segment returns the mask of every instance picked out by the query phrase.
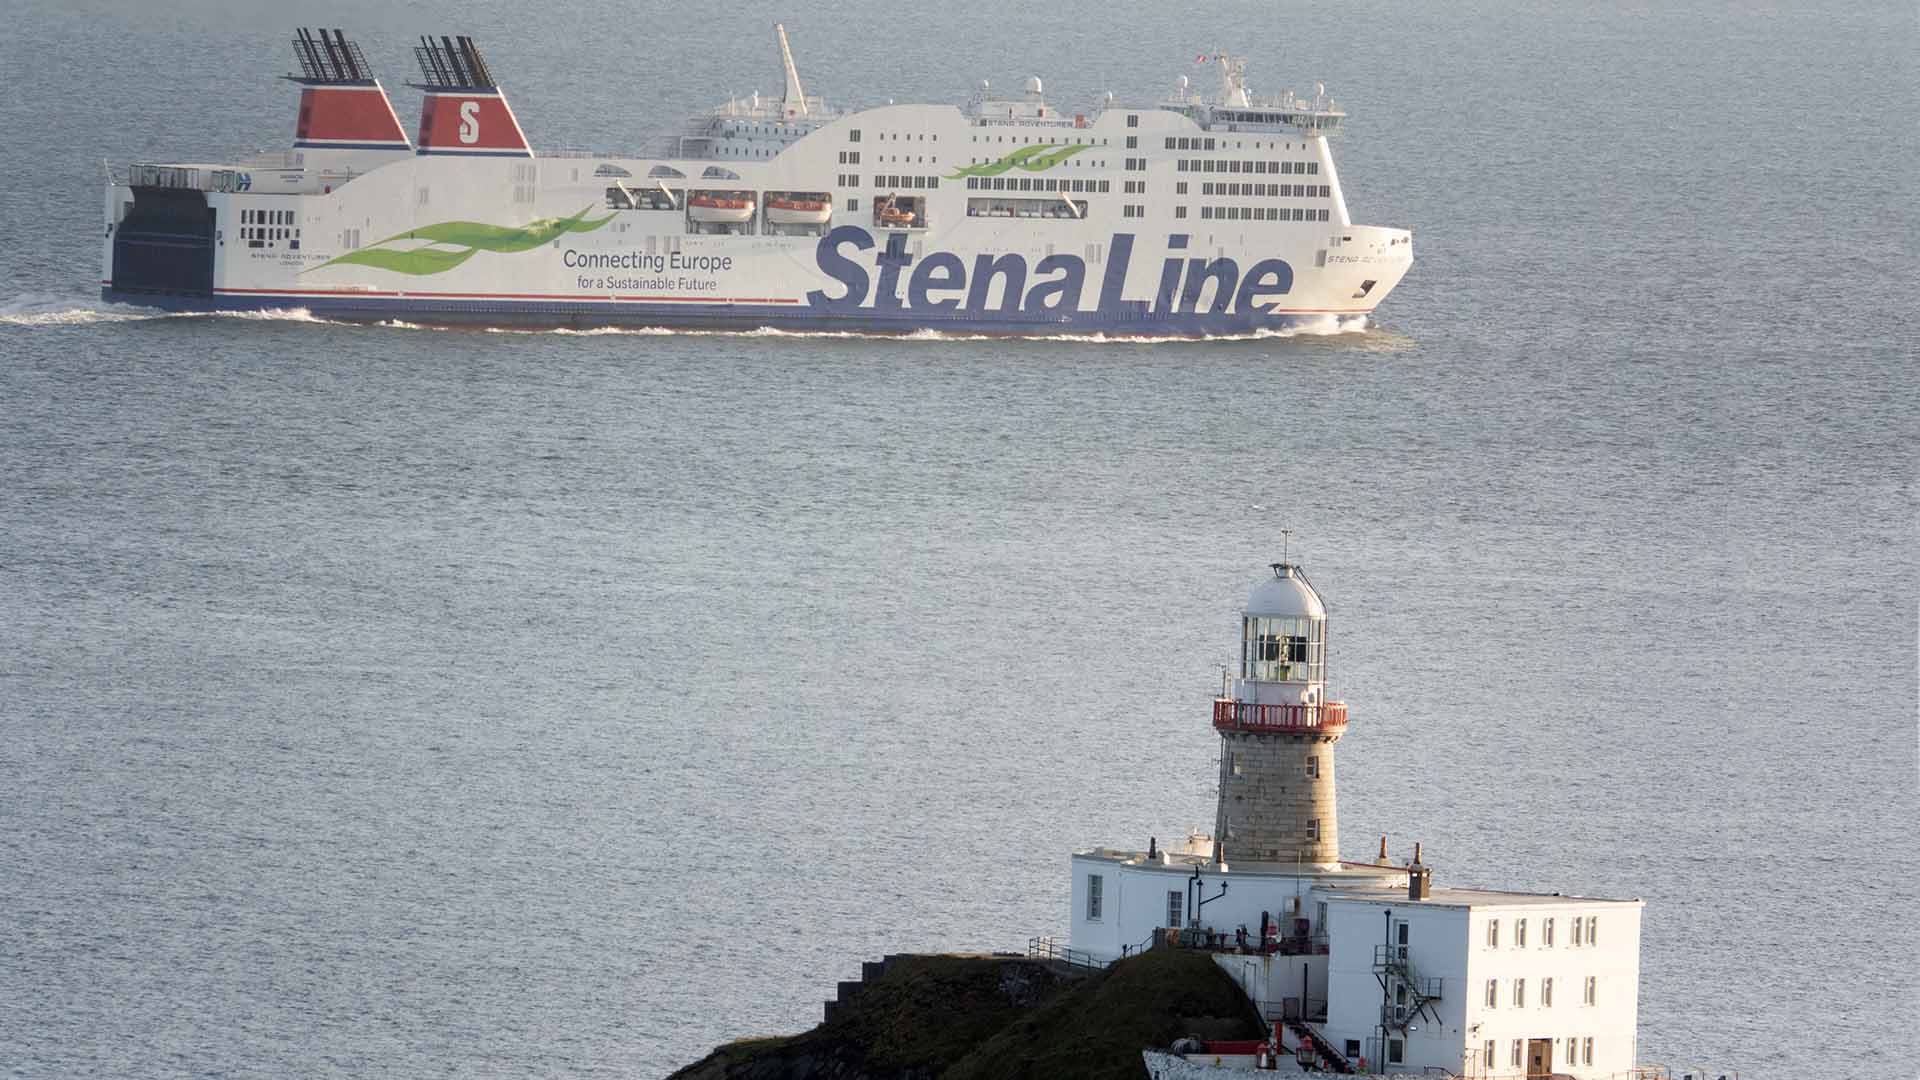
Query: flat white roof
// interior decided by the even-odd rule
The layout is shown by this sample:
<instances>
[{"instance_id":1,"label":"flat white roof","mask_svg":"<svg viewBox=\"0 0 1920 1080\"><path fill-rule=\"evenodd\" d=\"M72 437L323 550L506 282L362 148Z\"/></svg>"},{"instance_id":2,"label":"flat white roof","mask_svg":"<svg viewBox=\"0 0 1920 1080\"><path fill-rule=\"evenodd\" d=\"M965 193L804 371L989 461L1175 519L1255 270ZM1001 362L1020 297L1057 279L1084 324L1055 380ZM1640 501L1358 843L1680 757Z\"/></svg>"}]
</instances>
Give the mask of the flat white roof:
<instances>
[{"instance_id":1,"label":"flat white roof","mask_svg":"<svg viewBox=\"0 0 1920 1080\"><path fill-rule=\"evenodd\" d=\"M1469 908L1561 906L1579 904L1604 904L1645 906L1643 900L1589 897L1555 893L1549 894L1455 887L1433 886L1427 898L1418 901L1410 899L1406 888L1385 888L1357 883L1350 887L1333 882L1317 887L1322 898L1332 902L1347 901L1373 904L1380 903L1420 904Z\"/></svg>"}]
</instances>

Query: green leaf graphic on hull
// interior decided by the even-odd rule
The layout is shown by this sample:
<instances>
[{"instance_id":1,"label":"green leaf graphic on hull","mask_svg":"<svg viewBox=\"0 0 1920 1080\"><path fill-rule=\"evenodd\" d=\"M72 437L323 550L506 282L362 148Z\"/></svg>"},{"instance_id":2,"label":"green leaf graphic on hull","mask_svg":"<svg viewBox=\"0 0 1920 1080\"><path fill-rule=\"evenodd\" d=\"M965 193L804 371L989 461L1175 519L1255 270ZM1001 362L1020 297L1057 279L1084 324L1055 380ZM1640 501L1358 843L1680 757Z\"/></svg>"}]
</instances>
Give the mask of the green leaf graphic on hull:
<instances>
[{"instance_id":1,"label":"green leaf graphic on hull","mask_svg":"<svg viewBox=\"0 0 1920 1080\"><path fill-rule=\"evenodd\" d=\"M521 228L466 221L443 222L398 233L369 246L342 255L303 273L309 273L339 265L357 265L417 276L436 274L456 268L479 251L507 254L538 248L565 234L593 232L613 219L612 213L593 221L584 216L594 207L590 205L570 217L536 220ZM403 248L387 246L409 241L419 242L418 246Z\"/></svg>"},{"instance_id":2,"label":"green leaf graphic on hull","mask_svg":"<svg viewBox=\"0 0 1920 1080\"><path fill-rule=\"evenodd\" d=\"M1054 146L1047 144L1032 144L1021 148L992 162L972 165L961 168L946 178L953 179L975 176L997 176L1016 167L1029 172L1042 172L1091 147L1091 144L1075 144L1064 146Z\"/></svg>"}]
</instances>

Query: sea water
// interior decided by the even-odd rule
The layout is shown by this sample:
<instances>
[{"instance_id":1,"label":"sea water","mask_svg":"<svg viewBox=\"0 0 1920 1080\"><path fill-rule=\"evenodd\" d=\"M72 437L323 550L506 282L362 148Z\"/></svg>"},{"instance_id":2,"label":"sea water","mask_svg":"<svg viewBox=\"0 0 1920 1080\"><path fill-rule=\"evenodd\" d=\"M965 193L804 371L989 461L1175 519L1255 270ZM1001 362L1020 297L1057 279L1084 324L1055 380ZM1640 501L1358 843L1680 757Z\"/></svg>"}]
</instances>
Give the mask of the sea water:
<instances>
[{"instance_id":1,"label":"sea water","mask_svg":"<svg viewBox=\"0 0 1920 1080\"><path fill-rule=\"evenodd\" d=\"M0 1071L13 1075L662 1075L725 1040L808 1028L838 981L886 951L1011 949L1067 925L1067 853L1211 825L1217 748L1209 711L1246 591L1283 552L1304 565L1331 608L1331 675L1353 718L1340 749L1342 851L1423 848L1439 882L1646 899L1639 1057L1706 1060L1749 1077L1914 1076L1917 571L1915 297L1915 18L1910 4L1043 5L557 8L507 3L305 7L24 2L8 7L0 159ZM288 142L295 114L287 36L316 17L356 35L409 119L412 34L474 34L536 146L634 147L729 94L780 87L771 22L785 20L810 90L847 105L963 100L977 80L1043 76L1057 105L1158 100L1218 47L1246 53L1256 92L1325 83L1352 117L1334 152L1356 221L1414 229L1416 265L1370 323L1236 341L870 339L848 335L461 332L333 325L306 316L154 317L97 303L102 159L219 161Z\"/></svg>"}]
</instances>

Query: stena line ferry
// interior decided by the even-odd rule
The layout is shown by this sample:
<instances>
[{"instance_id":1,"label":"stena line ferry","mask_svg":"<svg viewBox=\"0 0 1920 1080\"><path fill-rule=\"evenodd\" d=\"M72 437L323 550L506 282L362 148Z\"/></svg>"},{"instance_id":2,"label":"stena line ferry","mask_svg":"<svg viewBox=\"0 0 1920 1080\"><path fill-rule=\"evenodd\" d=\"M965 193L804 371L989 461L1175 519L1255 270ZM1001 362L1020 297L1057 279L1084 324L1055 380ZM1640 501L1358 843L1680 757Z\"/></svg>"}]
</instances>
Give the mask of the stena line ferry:
<instances>
[{"instance_id":1,"label":"stena line ferry","mask_svg":"<svg viewBox=\"0 0 1920 1080\"><path fill-rule=\"evenodd\" d=\"M802 88L783 27L775 28L786 70L783 96L730 100L634 155L534 151L478 46L468 37L424 37L414 50L424 102L411 140L360 47L338 30L298 31L293 40L301 98L292 147L234 164L136 164L108 171L102 289L105 300L185 311L303 308L328 319L501 327L654 326L696 328L1165 336L1227 335L1365 319L1411 267L1409 230L1352 224L1328 142L1346 116L1324 93L1256 98L1236 57L1202 56L1220 74L1217 94L1200 94L1182 76L1176 93L1154 107L1124 107L1107 98L1085 112L1050 105L1037 77L1009 96L982 82L967 104L835 109Z\"/></svg>"}]
</instances>

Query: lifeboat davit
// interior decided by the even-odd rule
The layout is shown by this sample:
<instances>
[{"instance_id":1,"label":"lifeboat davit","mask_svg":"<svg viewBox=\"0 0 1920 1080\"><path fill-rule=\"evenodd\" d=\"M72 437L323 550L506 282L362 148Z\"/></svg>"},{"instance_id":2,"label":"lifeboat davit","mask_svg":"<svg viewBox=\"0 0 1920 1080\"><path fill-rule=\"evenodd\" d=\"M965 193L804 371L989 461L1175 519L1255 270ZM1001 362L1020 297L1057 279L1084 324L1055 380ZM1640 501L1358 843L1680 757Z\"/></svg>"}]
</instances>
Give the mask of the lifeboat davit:
<instances>
[{"instance_id":1,"label":"lifeboat davit","mask_svg":"<svg viewBox=\"0 0 1920 1080\"><path fill-rule=\"evenodd\" d=\"M689 216L694 221L706 224L737 225L750 223L756 210L755 200L746 194L724 194L702 193L693 195L688 200Z\"/></svg>"},{"instance_id":2,"label":"lifeboat davit","mask_svg":"<svg viewBox=\"0 0 1920 1080\"><path fill-rule=\"evenodd\" d=\"M831 201L825 199L797 196L769 196L767 200L767 218L770 223L778 225L824 225L830 221L832 213Z\"/></svg>"},{"instance_id":3,"label":"lifeboat davit","mask_svg":"<svg viewBox=\"0 0 1920 1080\"><path fill-rule=\"evenodd\" d=\"M875 206L877 223L884 227L903 228L910 228L919 224L919 217L915 212L900 205L893 196L889 195Z\"/></svg>"}]
</instances>

